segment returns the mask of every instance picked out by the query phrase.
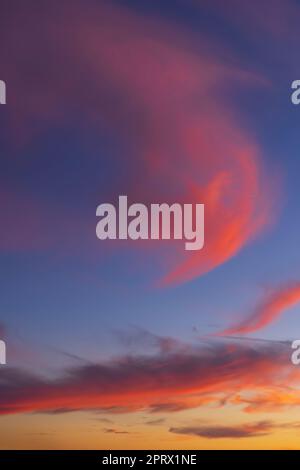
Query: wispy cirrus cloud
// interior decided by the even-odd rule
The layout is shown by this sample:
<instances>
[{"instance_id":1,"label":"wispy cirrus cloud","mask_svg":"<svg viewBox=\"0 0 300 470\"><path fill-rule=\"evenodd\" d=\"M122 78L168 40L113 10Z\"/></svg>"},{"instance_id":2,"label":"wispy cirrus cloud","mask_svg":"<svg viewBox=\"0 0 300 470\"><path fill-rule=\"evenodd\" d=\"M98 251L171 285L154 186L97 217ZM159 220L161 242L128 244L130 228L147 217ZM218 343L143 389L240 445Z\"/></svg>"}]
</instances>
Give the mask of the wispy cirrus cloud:
<instances>
[{"instance_id":1,"label":"wispy cirrus cloud","mask_svg":"<svg viewBox=\"0 0 300 470\"><path fill-rule=\"evenodd\" d=\"M295 282L291 282L267 292L263 299L259 302L253 313L241 321L219 333L221 335L232 335L239 334L241 335L254 332L264 328L275 321L290 308L296 305L300 302L300 281Z\"/></svg>"},{"instance_id":2,"label":"wispy cirrus cloud","mask_svg":"<svg viewBox=\"0 0 300 470\"><path fill-rule=\"evenodd\" d=\"M127 163L132 169L132 174L125 173L120 185L133 200L153 201L153 194L158 200L202 202L206 205L206 244L200 253L187 254L178 249L176 244L171 245L168 254L162 253L163 271L159 273L163 285L186 281L204 273L225 262L235 255L273 220L274 210L273 204L272 171L265 172L263 166L263 151L239 118L242 112L233 97L225 99L226 91L240 85L247 91L259 86L266 86L266 80L254 71L244 70L237 60L224 59L235 55L233 51L224 51L224 44L214 42L213 53L210 39L204 34L189 33L185 28L154 17L147 17L112 2L93 2L88 9L83 1L73 1L71 16L68 2L62 0L59 18L52 4L39 6L29 1L25 5L19 1L3 10L3 33L5 48L1 52L1 63L14 92L10 103L11 122L20 134L32 137L54 126L75 126L83 136L88 129L96 134L114 135L122 144L122 154L116 157L116 167L123 165L125 153ZM74 234L78 234L83 254L94 246L86 211L73 216L61 196L59 206L54 207L42 190L33 193L25 184L10 187L4 209L0 204L0 217L14 211L14 218L9 218L8 232L0 247L5 250L23 248L59 251L60 247L78 253ZM21 203L26 210L26 224L21 224L22 212L12 210ZM59 172L55 172L56 198L65 187L59 185ZM89 190L99 194L99 181L93 179ZM34 25L38 22L44 35L37 40ZM84 168L95 168L95 163L86 157ZM64 155L52 155L51 159L59 158L63 167ZM20 224L26 226L21 236L18 229ZM9 28L12 16L16 29ZM76 205L76 191L71 202ZM23 53L19 53L20 37ZM106 191L105 197L112 196L110 191ZM74 123L74 110L78 117ZM49 175L45 181L49 186ZM153 251L157 244L151 244Z\"/></svg>"},{"instance_id":3,"label":"wispy cirrus cloud","mask_svg":"<svg viewBox=\"0 0 300 470\"><path fill-rule=\"evenodd\" d=\"M299 389L298 379L297 381L292 380L289 386L281 388L274 388L270 386L263 390L253 393L247 397L239 393L232 397L231 403L234 405L239 405L243 406L245 412L250 414L259 413L268 413L281 412L287 409L291 409L300 406Z\"/></svg>"}]
</instances>

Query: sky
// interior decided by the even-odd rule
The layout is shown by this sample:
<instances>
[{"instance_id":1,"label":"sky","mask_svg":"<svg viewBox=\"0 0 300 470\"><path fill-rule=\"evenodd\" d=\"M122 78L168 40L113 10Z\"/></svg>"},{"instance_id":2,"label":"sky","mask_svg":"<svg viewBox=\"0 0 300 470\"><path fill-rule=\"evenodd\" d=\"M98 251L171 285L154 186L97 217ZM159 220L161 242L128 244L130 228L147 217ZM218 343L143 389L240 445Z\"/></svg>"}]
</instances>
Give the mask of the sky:
<instances>
[{"instance_id":1,"label":"sky","mask_svg":"<svg viewBox=\"0 0 300 470\"><path fill-rule=\"evenodd\" d=\"M0 449L298 449L300 421L300 368L291 363L291 342L300 337L300 254L299 189L300 107L291 104L291 83L299 77L300 2L295 0L254 0L250 2L211 0L84 0L36 1L0 0L0 77L7 85L7 105L0 105L0 338L7 344L7 365L0 367ZM96 236L96 207L103 202L117 204L119 195L126 195L131 203L205 203L205 245L201 251L185 251L183 241L100 241Z\"/></svg>"}]
</instances>

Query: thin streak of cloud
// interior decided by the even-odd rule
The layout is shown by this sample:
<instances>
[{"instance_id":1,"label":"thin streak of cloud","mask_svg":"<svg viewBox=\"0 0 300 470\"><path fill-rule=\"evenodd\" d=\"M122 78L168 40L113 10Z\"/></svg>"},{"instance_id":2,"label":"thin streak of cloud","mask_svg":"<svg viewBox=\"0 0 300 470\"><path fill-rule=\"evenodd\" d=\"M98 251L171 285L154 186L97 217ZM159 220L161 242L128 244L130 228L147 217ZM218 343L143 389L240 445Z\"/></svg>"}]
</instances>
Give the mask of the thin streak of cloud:
<instances>
[{"instance_id":1,"label":"thin streak of cloud","mask_svg":"<svg viewBox=\"0 0 300 470\"><path fill-rule=\"evenodd\" d=\"M254 312L245 319L226 329L219 333L219 335L233 335L240 334L242 335L258 331L266 327L275 321L290 308L296 305L300 302L300 281L295 282L291 282L272 290L260 301Z\"/></svg>"}]
</instances>

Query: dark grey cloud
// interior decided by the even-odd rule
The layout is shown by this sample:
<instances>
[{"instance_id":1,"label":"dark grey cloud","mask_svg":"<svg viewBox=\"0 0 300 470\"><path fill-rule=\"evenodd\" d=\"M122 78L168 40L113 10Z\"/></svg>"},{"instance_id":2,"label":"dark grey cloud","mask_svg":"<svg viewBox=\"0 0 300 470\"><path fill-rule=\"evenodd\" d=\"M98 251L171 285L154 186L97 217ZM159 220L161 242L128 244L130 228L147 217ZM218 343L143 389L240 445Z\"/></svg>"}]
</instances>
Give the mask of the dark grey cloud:
<instances>
[{"instance_id":1,"label":"dark grey cloud","mask_svg":"<svg viewBox=\"0 0 300 470\"><path fill-rule=\"evenodd\" d=\"M164 423L165 423L165 419L164 418L160 418L158 419L150 420L146 421L145 425L146 424L150 426L153 426L160 425Z\"/></svg>"},{"instance_id":2,"label":"dark grey cloud","mask_svg":"<svg viewBox=\"0 0 300 470\"><path fill-rule=\"evenodd\" d=\"M201 437L209 439L213 439L230 438L236 439L254 437L259 436L263 436L272 432L274 426L272 422L264 421L255 423L233 426L218 426L220 425L210 426L172 427L168 430L172 433L189 435Z\"/></svg>"}]
</instances>

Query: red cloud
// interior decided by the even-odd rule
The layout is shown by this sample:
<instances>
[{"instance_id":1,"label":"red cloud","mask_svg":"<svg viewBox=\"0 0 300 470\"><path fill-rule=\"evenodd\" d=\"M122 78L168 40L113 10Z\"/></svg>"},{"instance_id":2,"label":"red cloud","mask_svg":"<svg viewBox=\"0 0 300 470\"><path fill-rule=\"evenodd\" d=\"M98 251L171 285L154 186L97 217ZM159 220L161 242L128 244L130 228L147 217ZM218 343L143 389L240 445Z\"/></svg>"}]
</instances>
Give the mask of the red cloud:
<instances>
[{"instance_id":1,"label":"red cloud","mask_svg":"<svg viewBox=\"0 0 300 470\"><path fill-rule=\"evenodd\" d=\"M285 383L296 384L300 379L299 373L290 363L288 345L267 343L263 344L221 343L212 342L204 346L186 345L185 349L175 347L166 353L161 350L154 355L122 357L105 363L89 364L63 371L57 378L34 375L19 369L6 368L1 371L0 392L0 414L6 414L28 412L49 412L54 413L81 410L104 410L112 413L147 409L151 412L173 412L210 403L217 406L243 399L245 407L250 393L261 393L268 389L284 394L286 389Z\"/></svg>"},{"instance_id":2,"label":"red cloud","mask_svg":"<svg viewBox=\"0 0 300 470\"><path fill-rule=\"evenodd\" d=\"M195 36L184 30L154 18L148 19L106 1L87 7L78 1L72 3L72 14L66 1L60 2L60 14L51 4L30 8L30 1L4 12L3 41L5 48L0 55L4 70L13 92L10 98L11 119L21 135L33 135L44 127L64 125L77 114L77 123L83 136L87 129L115 133L124 147L124 155L120 155L120 161L126 157L133 174L132 178L122 185L132 197L146 202L155 200L162 201L203 202L206 206L206 241L204 249L191 255L174 248L172 261L168 260L169 273L163 278L163 284L185 281L204 273L225 262L237 253L270 222L272 197L269 182L263 174L261 151L255 141L241 124L237 110L232 101L223 97L238 84L247 89L264 83L262 79L226 63L222 47L213 47L203 35ZM38 245L49 238L59 245L64 234L48 233L40 239L28 226L30 245L34 242ZM49 218L47 207L36 214L27 214L33 228ZM70 220L67 207L61 217L75 224L74 233L80 233L80 216ZM12 241L22 243L17 224L10 227ZM43 35L35 36L36 23ZM13 15L15 28L9 27ZM6 211L11 207L8 200Z\"/></svg>"},{"instance_id":3,"label":"red cloud","mask_svg":"<svg viewBox=\"0 0 300 470\"><path fill-rule=\"evenodd\" d=\"M254 313L244 320L221 332L220 335L246 334L257 331L265 327L274 321L284 313L289 308L300 302L300 282L296 282L283 286L282 286L268 294L255 309Z\"/></svg>"}]
</instances>

